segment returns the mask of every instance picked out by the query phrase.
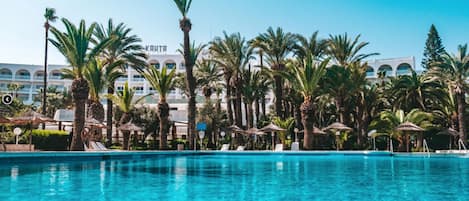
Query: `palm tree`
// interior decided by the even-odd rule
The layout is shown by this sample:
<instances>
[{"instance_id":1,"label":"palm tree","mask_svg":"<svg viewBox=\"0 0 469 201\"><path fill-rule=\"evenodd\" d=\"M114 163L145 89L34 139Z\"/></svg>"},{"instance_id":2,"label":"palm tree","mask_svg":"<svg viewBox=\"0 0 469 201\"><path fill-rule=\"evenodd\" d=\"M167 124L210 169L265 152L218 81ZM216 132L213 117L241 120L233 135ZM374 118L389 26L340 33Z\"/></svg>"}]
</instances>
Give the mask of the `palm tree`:
<instances>
[{"instance_id":1,"label":"palm tree","mask_svg":"<svg viewBox=\"0 0 469 201\"><path fill-rule=\"evenodd\" d=\"M431 68L430 73L438 79L443 80L449 87L455 96L456 101L457 109L459 132L459 136L462 141L467 144L466 128L465 127L466 124L464 114L466 107L465 95L468 88L466 81L469 77L469 56L467 50L467 44L463 45L459 45L457 54L450 55L449 53L445 53L442 57L443 61L442 62L434 63Z\"/></svg>"},{"instance_id":2,"label":"palm tree","mask_svg":"<svg viewBox=\"0 0 469 201\"><path fill-rule=\"evenodd\" d=\"M378 134L383 135L387 135L391 138L394 138L398 140L400 144L400 149L401 151L405 149L409 152L409 138L408 134L403 135L402 131L395 130L399 125L403 123L408 122L412 123L422 128L428 128L432 126L432 121L433 117L431 113L427 113L422 111L418 109L412 109L409 113L405 114L406 113L402 110L399 109L394 111L388 110L383 111L379 113L379 118L372 121L369 127L377 130ZM418 150L422 144L423 139L420 134L417 145ZM408 144L404 149L404 143Z\"/></svg>"},{"instance_id":3,"label":"palm tree","mask_svg":"<svg viewBox=\"0 0 469 201\"><path fill-rule=\"evenodd\" d=\"M159 134L160 138L159 147L162 151L163 150L167 149L167 135L169 132L169 125L170 127L169 118L169 105L166 100L168 92L174 87L174 79L176 75L176 69L174 68L168 72L166 65L159 71L155 66L151 65L143 74L143 75L149 83L158 93L159 97L158 110L157 110L160 121L160 130Z\"/></svg>"},{"instance_id":4,"label":"palm tree","mask_svg":"<svg viewBox=\"0 0 469 201\"><path fill-rule=\"evenodd\" d=\"M131 35L132 29L126 27L124 23L120 23L116 25L113 22L110 18L106 26L102 25L96 27L94 34L97 39L95 43L106 40L112 39L113 42L106 47L100 56L103 60L106 74L107 90L108 95L114 94L114 86L115 82L118 77L108 75L113 74L117 71L125 72L126 68L129 66L139 72L142 72L143 68L147 66L147 56L144 51L144 48L140 45L141 39L135 35ZM106 139L107 137L106 145L109 146L112 144L112 123L113 111L112 109L113 103L111 99L107 99L107 107L106 111L107 121Z\"/></svg>"},{"instance_id":5,"label":"palm tree","mask_svg":"<svg viewBox=\"0 0 469 201\"><path fill-rule=\"evenodd\" d=\"M45 25L44 23L45 31L45 50L44 69L44 78L43 89L42 105L43 103L42 110L42 114L46 116L46 107L47 101L46 97L47 97L46 91L47 87L47 76L48 48L48 35L50 26L49 22L54 22L58 18L55 14L55 9L53 8L46 8L46 10L44 16L46 20ZM45 128L45 124L43 124L43 129Z\"/></svg>"},{"instance_id":6,"label":"palm tree","mask_svg":"<svg viewBox=\"0 0 469 201\"><path fill-rule=\"evenodd\" d=\"M216 89L221 87L220 78L222 75L218 66L212 61L207 59L203 59L202 61L198 62L197 62L195 70L195 75L197 78L197 86L201 88L203 94L204 94L206 102L208 102L209 101L211 96Z\"/></svg>"},{"instance_id":7,"label":"palm tree","mask_svg":"<svg viewBox=\"0 0 469 201\"><path fill-rule=\"evenodd\" d=\"M394 97L393 104L393 108L400 108L407 112L414 108L418 108L424 111L430 111L437 108L437 106L442 104L446 105L446 100L447 94L445 89L439 81L435 77L428 74L418 75L413 69L410 75L404 75L397 78L396 82L390 90L390 94Z\"/></svg>"},{"instance_id":8,"label":"palm tree","mask_svg":"<svg viewBox=\"0 0 469 201\"><path fill-rule=\"evenodd\" d=\"M179 24L180 28L183 33L183 53L186 69L186 83L187 91L189 95L188 110L188 132L190 148L194 147L193 141L196 131L195 127L196 111L196 96L195 92L196 86L196 80L193 74L193 67L195 63L190 50L190 39L189 32L191 31L192 25L191 20L187 17L190 7L192 0L174 0L174 2L178 8L182 16L182 19L180 19Z\"/></svg>"},{"instance_id":9,"label":"palm tree","mask_svg":"<svg viewBox=\"0 0 469 201\"><path fill-rule=\"evenodd\" d=\"M241 70L246 68L253 56L252 55L253 51L247 44L246 39L239 34L241 33L234 33L229 35L225 32L223 37L217 37L209 43L209 47L211 54L213 57L213 61L223 69L223 73L226 85L226 97L228 117L230 124L235 122L237 126L242 126L241 101L242 94L241 90L243 81L241 75ZM233 121L233 112L231 106L234 105L235 121ZM232 96L235 95L234 102Z\"/></svg>"},{"instance_id":10,"label":"palm tree","mask_svg":"<svg viewBox=\"0 0 469 201\"><path fill-rule=\"evenodd\" d=\"M135 90L129 87L127 81L124 85L123 90L111 95L107 94L107 98L112 99L113 102L121 111L123 113L119 121L119 125L122 125L131 121L131 115L130 113L134 110L136 105L142 101L147 96L143 96L138 99L137 98L134 102ZM129 148L130 131L122 131L124 137L123 142L123 150L128 150Z\"/></svg>"},{"instance_id":11,"label":"palm tree","mask_svg":"<svg viewBox=\"0 0 469 201\"><path fill-rule=\"evenodd\" d=\"M186 66L186 74L179 77L179 79L186 78L179 83L179 86L185 86L184 93L189 97L188 112L188 136L190 140L189 143L190 148L192 148L193 142L196 135L195 120L196 122L196 97L195 90L197 87L197 83L193 74L193 67L206 45L204 44L195 45L195 41L191 44L189 44L188 55L189 62L191 67L190 68L190 74L188 70L187 60L185 60ZM186 48L185 43L182 45L182 50L178 48L178 52L186 58Z\"/></svg>"},{"instance_id":12,"label":"palm tree","mask_svg":"<svg viewBox=\"0 0 469 201\"><path fill-rule=\"evenodd\" d=\"M314 117L314 113L313 102L315 93L319 85L318 84L320 80L326 72L326 67L329 62L329 58L321 62L317 62L313 61L313 57L311 55L306 57L305 61L303 62L304 66L300 66L294 65L289 66L291 69L292 74L289 75L289 80L302 95L304 100L300 107L301 113L301 117L304 129L304 139L303 148L307 150L312 148L313 122Z\"/></svg>"},{"instance_id":13,"label":"palm tree","mask_svg":"<svg viewBox=\"0 0 469 201\"><path fill-rule=\"evenodd\" d=\"M288 55L293 49L296 42L296 38L294 34L288 32L286 33L279 27L275 30L271 27L269 27L266 33L262 33L250 42L251 46L257 48L261 49L266 55L268 64L273 72L279 72L285 70L285 61ZM275 110L277 116L284 117L282 104L283 100L283 84L282 75L275 73L273 77L275 86L274 92L275 96Z\"/></svg>"},{"instance_id":14,"label":"palm tree","mask_svg":"<svg viewBox=\"0 0 469 201\"><path fill-rule=\"evenodd\" d=\"M356 62L362 61L371 56L375 56L380 54L377 53L364 54L359 52L370 43L366 42L360 42L359 44L360 34L353 39L348 37L347 32L343 35L339 35L333 36L332 34L327 42L328 48L327 53L332 59L335 64L346 67L350 64Z\"/></svg>"},{"instance_id":15,"label":"palm tree","mask_svg":"<svg viewBox=\"0 0 469 201\"><path fill-rule=\"evenodd\" d=\"M64 17L62 20L66 28L67 32L62 32L54 27L50 29L55 38L56 39L48 39L59 51L66 59L72 69L65 69L65 72L73 75L73 80L71 88L73 99L75 105L74 128L74 133L71 146L71 150L76 151L84 150L83 142L81 138L81 134L83 130L85 117L85 106L88 96L89 90L89 86L87 81L83 75L84 70L95 57L100 54L103 49L108 45L110 40L103 40L102 42L91 47L92 34L96 26L95 22L87 28L84 20L81 21L78 28Z\"/></svg>"},{"instance_id":16,"label":"palm tree","mask_svg":"<svg viewBox=\"0 0 469 201\"><path fill-rule=\"evenodd\" d=\"M312 55L316 58L318 59L322 57L325 53L327 46L327 41L319 39L318 38L318 31L316 31L308 38L305 37L299 34L295 35L297 39L298 43L295 44L294 49L294 53L298 60L300 62L305 61L304 60L308 55Z\"/></svg>"}]
</instances>

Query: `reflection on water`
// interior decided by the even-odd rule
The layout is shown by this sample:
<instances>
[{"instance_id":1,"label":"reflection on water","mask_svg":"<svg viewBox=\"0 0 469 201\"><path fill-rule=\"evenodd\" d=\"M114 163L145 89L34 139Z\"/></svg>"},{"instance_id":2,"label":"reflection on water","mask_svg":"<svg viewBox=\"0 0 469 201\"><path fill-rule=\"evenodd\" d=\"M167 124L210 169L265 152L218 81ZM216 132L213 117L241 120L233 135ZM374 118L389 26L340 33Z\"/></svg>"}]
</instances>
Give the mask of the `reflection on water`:
<instances>
[{"instance_id":1,"label":"reflection on water","mask_svg":"<svg viewBox=\"0 0 469 201\"><path fill-rule=\"evenodd\" d=\"M405 158L352 156L348 157L331 156L179 156L151 159L94 161L78 163L26 164L0 166L0 200L63 200L72 198L84 200L82 196L93 195L92 200L267 200L293 200L292 196L307 200L443 200L465 200L463 196L469 196L469 184L467 180L469 173L469 159L447 158ZM450 184L452 188L441 188Z\"/></svg>"}]
</instances>

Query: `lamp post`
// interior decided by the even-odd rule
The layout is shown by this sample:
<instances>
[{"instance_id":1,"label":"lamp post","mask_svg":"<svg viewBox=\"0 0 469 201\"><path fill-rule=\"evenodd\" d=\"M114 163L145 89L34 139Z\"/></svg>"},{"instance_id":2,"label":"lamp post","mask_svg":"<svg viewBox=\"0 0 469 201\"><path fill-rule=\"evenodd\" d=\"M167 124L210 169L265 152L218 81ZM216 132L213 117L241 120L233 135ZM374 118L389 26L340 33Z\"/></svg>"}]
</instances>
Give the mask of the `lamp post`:
<instances>
[{"instance_id":1,"label":"lamp post","mask_svg":"<svg viewBox=\"0 0 469 201\"><path fill-rule=\"evenodd\" d=\"M15 133L16 139L16 145L18 145L18 138L22 131L21 128L17 127L13 130L14 135Z\"/></svg>"},{"instance_id":2,"label":"lamp post","mask_svg":"<svg viewBox=\"0 0 469 201\"><path fill-rule=\"evenodd\" d=\"M205 135L205 131L201 131L203 130L199 131L198 135L199 133L200 145L201 146L200 150L202 150L203 144L203 139Z\"/></svg>"},{"instance_id":3,"label":"lamp post","mask_svg":"<svg viewBox=\"0 0 469 201\"><path fill-rule=\"evenodd\" d=\"M299 129L298 128L294 128L295 138L295 142L298 142L298 135Z\"/></svg>"},{"instance_id":4,"label":"lamp post","mask_svg":"<svg viewBox=\"0 0 469 201\"><path fill-rule=\"evenodd\" d=\"M220 137L221 135L223 142L224 140L224 138L226 134L225 131L221 131L220 133Z\"/></svg>"}]
</instances>

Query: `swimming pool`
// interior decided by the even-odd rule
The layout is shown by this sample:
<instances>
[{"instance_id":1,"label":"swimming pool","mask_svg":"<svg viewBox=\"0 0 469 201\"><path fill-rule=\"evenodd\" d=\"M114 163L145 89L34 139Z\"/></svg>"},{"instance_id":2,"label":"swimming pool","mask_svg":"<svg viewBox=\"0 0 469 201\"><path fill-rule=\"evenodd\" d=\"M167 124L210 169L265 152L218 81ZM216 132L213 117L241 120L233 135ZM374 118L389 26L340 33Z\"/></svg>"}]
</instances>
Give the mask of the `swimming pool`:
<instances>
[{"instance_id":1,"label":"swimming pool","mask_svg":"<svg viewBox=\"0 0 469 201\"><path fill-rule=\"evenodd\" d=\"M456 157L398 157L386 156L319 154L312 155L306 154L291 155L279 154L168 154L154 154L146 156L101 159L97 158L86 160L52 160L52 162L18 161L4 162L0 164L0 200L132 200L136 201L149 200L271 200L388 200L469 200L469 159Z\"/></svg>"}]
</instances>

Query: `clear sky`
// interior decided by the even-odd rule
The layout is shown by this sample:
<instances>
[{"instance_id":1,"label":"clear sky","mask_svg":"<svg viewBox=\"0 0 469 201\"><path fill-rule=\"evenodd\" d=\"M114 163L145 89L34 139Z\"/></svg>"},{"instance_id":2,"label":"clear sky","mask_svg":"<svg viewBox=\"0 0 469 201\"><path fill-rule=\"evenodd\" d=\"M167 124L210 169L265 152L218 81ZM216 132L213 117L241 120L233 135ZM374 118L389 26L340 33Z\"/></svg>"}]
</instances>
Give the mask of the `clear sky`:
<instances>
[{"instance_id":1,"label":"clear sky","mask_svg":"<svg viewBox=\"0 0 469 201\"><path fill-rule=\"evenodd\" d=\"M194 0L188 16L192 19L193 27L190 40L203 43L210 41L213 37L221 35L224 30L229 33L239 32L249 40L264 31L270 26L280 26L286 31L308 35L317 30L323 39L332 34L348 33L350 35L362 34L362 40L370 42L365 52L377 52L382 54L374 58L387 58L413 56L417 58L416 63L419 67L429 27L432 23L436 25L447 51L453 52L458 44L469 43L469 1L465 0ZM182 40L182 33L179 28L178 20L180 15L172 0L0 0L0 17L1 21L0 42L0 62L7 63L42 64L44 57L44 43L43 14L46 7L55 7L58 16L67 18L75 23L84 18L88 24L92 22L105 23L109 17L116 22L123 22L133 29L133 32L142 38L145 44L168 45L168 53L174 53ZM50 44L49 64L65 64L65 59ZM52 25L59 27L63 27L59 20Z\"/></svg>"}]
</instances>

